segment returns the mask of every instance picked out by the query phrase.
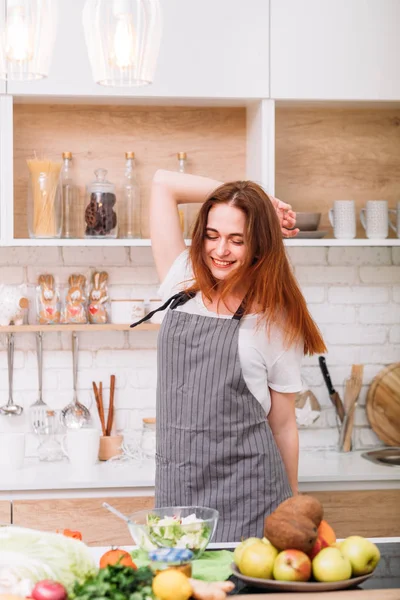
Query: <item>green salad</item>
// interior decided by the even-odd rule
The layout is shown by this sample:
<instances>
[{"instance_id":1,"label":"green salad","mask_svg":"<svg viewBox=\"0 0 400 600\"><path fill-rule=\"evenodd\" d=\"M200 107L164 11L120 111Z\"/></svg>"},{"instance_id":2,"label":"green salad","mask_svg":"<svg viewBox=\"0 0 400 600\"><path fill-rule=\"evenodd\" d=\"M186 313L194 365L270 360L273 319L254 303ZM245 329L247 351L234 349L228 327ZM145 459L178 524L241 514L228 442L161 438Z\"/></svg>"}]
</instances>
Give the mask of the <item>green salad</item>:
<instances>
[{"instance_id":1,"label":"green salad","mask_svg":"<svg viewBox=\"0 0 400 600\"><path fill-rule=\"evenodd\" d=\"M143 526L132 524L130 525L134 538L142 549L149 551L160 547L185 548L192 550L196 556L196 551L202 550L207 546L211 532L211 527L202 520L197 518L195 514L190 515L182 518L176 516L170 517L166 516L162 517L150 513L147 517L147 525Z\"/></svg>"}]
</instances>

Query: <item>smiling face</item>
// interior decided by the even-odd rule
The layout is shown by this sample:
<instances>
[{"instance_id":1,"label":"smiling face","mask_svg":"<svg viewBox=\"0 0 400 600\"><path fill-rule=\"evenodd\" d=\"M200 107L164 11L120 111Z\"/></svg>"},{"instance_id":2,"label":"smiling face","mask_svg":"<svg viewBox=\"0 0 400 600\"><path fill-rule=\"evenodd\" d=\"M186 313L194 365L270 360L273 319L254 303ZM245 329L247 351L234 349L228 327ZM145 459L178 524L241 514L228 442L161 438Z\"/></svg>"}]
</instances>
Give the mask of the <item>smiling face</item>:
<instances>
[{"instance_id":1,"label":"smiling face","mask_svg":"<svg viewBox=\"0 0 400 600\"><path fill-rule=\"evenodd\" d=\"M204 254L206 263L215 279L222 280L228 277L235 270L242 266L247 252L244 238L245 234L246 218L242 210L228 204L216 204L209 210L205 235L204 246Z\"/></svg>"}]
</instances>

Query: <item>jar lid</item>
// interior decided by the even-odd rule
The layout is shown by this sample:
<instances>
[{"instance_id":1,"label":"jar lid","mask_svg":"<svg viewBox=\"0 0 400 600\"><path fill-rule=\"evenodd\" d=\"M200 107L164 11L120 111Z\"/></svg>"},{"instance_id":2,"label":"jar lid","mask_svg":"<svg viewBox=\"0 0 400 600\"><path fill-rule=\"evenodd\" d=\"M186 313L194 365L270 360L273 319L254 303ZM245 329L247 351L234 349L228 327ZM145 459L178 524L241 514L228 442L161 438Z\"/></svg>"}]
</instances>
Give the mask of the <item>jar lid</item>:
<instances>
[{"instance_id":1,"label":"jar lid","mask_svg":"<svg viewBox=\"0 0 400 600\"><path fill-rule=\"evenodd\" d=\"M148 553L149 559L153 561L170 563L179 562L184 562L192 560L194 555L192 551L188 549L184 548L158 548L160 549L153 550Z\"/></svg>"},{"instance_id":2,"label":"jar lid","mask_svg":"<svg viewBox=\"0 0 400 600\"><path fill-rule=\"evenodd\" d=\"M177 158L180 160L188 158L187 157L187 156L186 152L178 152L177 154Z\"/></svg>"},{"instance_id":3,"label":"jar lid","mask_svg":"<svg viewBox=\"0 0 400 600\"><path fill-rule=\"evenodd\" d=\"M142 419L143 423L151 424L155 424L156 422L156 418L152 417L154 418L144 418Z\"/></svg>"},{"instance_id":4,"label":"jar lid","mask_svg":"<svg viewBox=\"0 0 400 600\"><path fill-rule=\"evenodd\" d=\"M95 175L96 175L96 179L90 183L87 187L90 192L110 192L115 193L115 185L106 179L107 171L106 169L99 168L94 171Z\"/></svg>"},{"instance_id":5,"label":"jar lid","mask_svg":"<svg viewBox=\"0 0 400 600\"><path fill-rule=\"evenodd\" d=\"M62 157L63 159L67 159L71 160L72 158L72 152L68 151L62 153Z\"/></svg>"},{"instance_id":6,"label":"jar lid","mask_svg":"<svg viewBox=\"0 0 400 600\"><path fill-rule=\"evenodd\" d=\"M135 157L135 153L131 151L125 153L125 158L128 159L134 159Z\"/></svg>"}]
</instances>

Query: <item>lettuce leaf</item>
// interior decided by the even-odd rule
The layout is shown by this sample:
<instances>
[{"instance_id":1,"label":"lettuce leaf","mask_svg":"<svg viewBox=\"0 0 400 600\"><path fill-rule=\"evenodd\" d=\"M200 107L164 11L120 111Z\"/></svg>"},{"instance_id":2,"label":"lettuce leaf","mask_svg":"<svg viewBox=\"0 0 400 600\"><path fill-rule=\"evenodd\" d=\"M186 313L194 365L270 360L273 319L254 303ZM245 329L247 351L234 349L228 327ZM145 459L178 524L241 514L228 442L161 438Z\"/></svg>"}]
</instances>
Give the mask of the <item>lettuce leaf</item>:
<instances>
[{"instance_id":1,"label":"lettuce leaf","mask_svg":"<svg viewBox=\"0 0 400 600\"><path fill-rule=\"evenodd\" d=\"M88 576L94 575L99 571L86 545L81 541L59 534L45 532L13 526L0 527L0 591L4 593L15 593L21 584L25 590L29 582L32 590L34 583L43 579L51 579L63 584L69 594L72 590L75 581L82 583Z\"/></svg>"}]
</instances>

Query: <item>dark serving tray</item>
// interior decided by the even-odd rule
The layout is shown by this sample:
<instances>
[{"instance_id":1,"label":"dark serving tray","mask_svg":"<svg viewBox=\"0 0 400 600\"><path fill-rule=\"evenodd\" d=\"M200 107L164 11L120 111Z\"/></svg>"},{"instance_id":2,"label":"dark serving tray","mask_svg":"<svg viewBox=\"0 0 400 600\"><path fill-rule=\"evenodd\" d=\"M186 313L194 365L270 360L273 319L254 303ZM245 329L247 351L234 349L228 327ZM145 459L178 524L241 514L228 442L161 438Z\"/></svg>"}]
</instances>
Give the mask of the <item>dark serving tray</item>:
<instances>
[{"instance_id":1,"label":"dark serving tray","mask_svg":"<svg viewBox=\"0 0 400 600\"><path fill-rule=\"evenodd\" d=\"M400 542L389 542L387 543L376 543L381 553L381 559L375 571L371 577L357 586L351 589L371 589L400 588ZM230 595L254 594L266 593L268 591L262 589L250 586L233 575L230 579L235 584L235 588Z\"/></svg>"}]
</instances>

